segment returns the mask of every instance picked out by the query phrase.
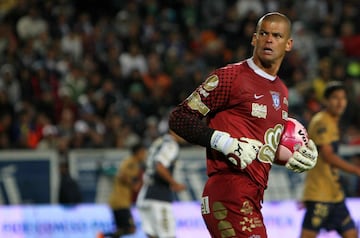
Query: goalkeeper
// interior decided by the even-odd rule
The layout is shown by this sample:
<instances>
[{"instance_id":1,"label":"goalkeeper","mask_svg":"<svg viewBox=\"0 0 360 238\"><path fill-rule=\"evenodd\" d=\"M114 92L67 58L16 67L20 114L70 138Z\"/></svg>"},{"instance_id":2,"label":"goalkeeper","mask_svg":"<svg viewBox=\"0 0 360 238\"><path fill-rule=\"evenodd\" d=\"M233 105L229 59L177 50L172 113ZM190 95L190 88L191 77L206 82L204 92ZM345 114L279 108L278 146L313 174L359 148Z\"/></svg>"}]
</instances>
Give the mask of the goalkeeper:
<instances>
[{"instance_id":1,"label":"goalkeeper","mask_svg":"<svg viewBox=\"0 0 360 238\"><path fill-rule=\"evenodd\" d=\"M259 237L263 238L267 237L266 230L261 212L264 191L267 187L268 177L283 128L288 116L288 91L285 85L277 75L281 63L286 53L291 50L293 42L290 35L291 29L291 23L285 15L275 12L264 15L259 21L251 43L253 47L253 57L240 62L215 69L193 93L173 110L170 116L169 127L188 142L206 147L207 167L208 180L203 191L201 211L203 218L212 237L216 238L227 237ZM317 150L311 140L308 147L304 146L290 158L286 165L288 169L298 172L309 170L316 164Z\"/></svg>"}]
</instances>

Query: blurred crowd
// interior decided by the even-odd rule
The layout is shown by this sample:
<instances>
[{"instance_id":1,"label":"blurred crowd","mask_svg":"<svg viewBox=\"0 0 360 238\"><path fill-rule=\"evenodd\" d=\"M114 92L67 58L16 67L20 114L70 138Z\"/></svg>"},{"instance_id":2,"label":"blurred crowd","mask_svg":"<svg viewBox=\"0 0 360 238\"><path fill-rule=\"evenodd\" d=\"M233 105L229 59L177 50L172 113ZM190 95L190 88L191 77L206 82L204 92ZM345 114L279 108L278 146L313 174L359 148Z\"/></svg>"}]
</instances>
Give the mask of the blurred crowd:
<instances>
[{"instance_id":1,"label":"blurred crowd","mask_svg":"<svg viewBox=\"0 0 360 238\"><path fill-rule=\"evenodd\" d=\"M0 149L54 149L66 153L69 149L84 148L128 148L140 140L148 144L166 128L166 117L170 109L186 98L205 77L214 68L245 59L251 55L250 41L259 16L270 11L279 11L289 16L293 23L294 48L287 56L279 73L289 88L290 115L300 119L306 124L311 116L321 108L323 88L327 81L340 80L345 82L350 92L349 105L343 120L344 143L360 144L360 27L359 21L360 2L355 0L311 0L297 1L275 0L175 0L171 1L157 0L96 1L92 0L1 0L0 5Z\"/></svg>"}]
</instances>

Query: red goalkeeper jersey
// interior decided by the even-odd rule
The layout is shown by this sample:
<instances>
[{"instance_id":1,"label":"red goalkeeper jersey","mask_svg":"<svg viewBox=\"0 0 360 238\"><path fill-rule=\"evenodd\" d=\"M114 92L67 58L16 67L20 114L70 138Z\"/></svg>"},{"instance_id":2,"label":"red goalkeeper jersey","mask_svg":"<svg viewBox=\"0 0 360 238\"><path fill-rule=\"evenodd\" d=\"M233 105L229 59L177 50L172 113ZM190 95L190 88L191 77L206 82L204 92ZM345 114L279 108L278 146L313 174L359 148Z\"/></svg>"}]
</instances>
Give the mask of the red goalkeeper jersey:
<instances>
[{"instance_id":1,"label":"red goalkeeper jersey","mask_svg":"<svg viewBox=\"0 0 360 238\"><path fill-rule=\"evenodd\" d=\"M228 65L213 72L207 78L179 107L191 112L194 116L207 118L207 122L210 127L217 130L228 132L232 137L237 138L245 137L259 140L264 144L261 148L257 157L251 164L244 169L236 172L246 172L252 179L265 188L267 184L269 171L278 145L283 127L288 115L288 90L280 78L268 74L255 65L252 58L242 62ZM222 153L207 147L207 172L209 176L215 173L233 171L226 158ZM170 122L174 128L180 129L175 131L186 139L192 138L190 134L199 133L196 128L191 131L180 133L186 129L181 129L181 114L177 114L178 118L171 118L179 123ZM197 142L194 138L192 142Z\"/></svg>"}]
</instances>

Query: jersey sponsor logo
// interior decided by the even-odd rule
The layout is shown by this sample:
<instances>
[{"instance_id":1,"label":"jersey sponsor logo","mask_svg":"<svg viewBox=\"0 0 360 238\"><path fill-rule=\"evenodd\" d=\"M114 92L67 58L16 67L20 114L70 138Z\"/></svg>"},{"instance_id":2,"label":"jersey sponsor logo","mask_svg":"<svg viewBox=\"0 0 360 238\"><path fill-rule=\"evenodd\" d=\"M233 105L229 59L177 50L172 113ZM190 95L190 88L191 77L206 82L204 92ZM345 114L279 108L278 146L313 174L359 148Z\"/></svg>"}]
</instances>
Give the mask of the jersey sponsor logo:
<instances>
[{"instance_id":1,"label":"jersey sponsor logo","mask_svg":"<svg viewBox=\"0 0 360 238\"><path fill-rule=\"evenodd\" d=\"M278 145L280 141L281 134L283 130L283 125L279 124L277 124L274 128L270 128L265 132L264 139L264 145L260 148L258 156L258 158L261 162L266 163L271 163L274 161L275 155Z\"/></svg>"},{"instance_id":2,"label":"jersey sponsor logo","mask_svg":"<svg viewBox=\"0 0 360 238\"><path fill-rule=\"evenodd\" d=\"M251 114L253 117L262 118L264 118L264 120L267 116L267 106L263 104L253 103L252 102L252 107Z\"/></svg>"},{"instance_id":3,"label":"jersey sponsor logo","mask_svg":"<svg viewBox=\"0 0 360 238\"><path fill-rule=\"evenodd\" d=\"M238 223L242 226L242 230L245 231L252 232L254 228L261 227L263 226L263 224L260 218L256 217L252 218L247 217L243 217L242 221L241 221Z\"/></svg>"},{"instance_id":4,"label":"jersey sponsor logo","mask_svg":"<svg viewBox=\"0 0 360 238\"><path fill-rule=\"evenodd\" d=\"M287 120L288 118L288 112L284 110L282 110L282 119Z\"/></svg>"},{"instance_id":5,"label":"jersey sponsor logo","mask_svg":"<svg viewBox=\"0 0 360 238\"><path fill-rule=\"evenodd\" d=\"M210 110L203 102L202 103L201 96L205 97L205 98L209 96L209 92L213 90L217 87L219 83L219 79L217 75L210 75L205 81L202 85L187 98L188 106L193 110L195 110L199 112L205 117Z\"/></svg>"},{"instance_id":6,"label":"jersey sponsor logo","mask_svg":"<svg viewBox=\"0 0 360 238\"><path fill-rule=\"evenodd\" d=\"M261 98L265 96L261 94L261 95L254 94L254 98L256 99L260 99Z\"/></svg>"},{"instance_id":7,"label":"jersey sponsor logo","mask_svg":"<svg viewBox=\"0 0 360 238\"><path fill-rule=\"evenodd\" d=\"M199 94L200 94L205 97L208 97L209 96L209 92L208 92L204 89L200 87L199 88L198 92L199 90Z\"/></svg>"},{"instance_id":8,"label":"jersey sponsor logo","mask_svg":"<svg viewBox=\"0 0 360 238\"><path fill-rule=\"evenodd\" d=\"M228 213L228 209L226 208L222 202L218 202L218 201L212 204L213 217L218 221L217 227L222 238L223 237L235 237L236 235L235 230L233 227L233 226L230 221L227 220Z\"/></svg>"},{"instance_id":9,"label":"jersey sponsor logo","mask_svg":"<svg viewBox=\"0 0 360 238\"><path fill-rule=\"evenodd\" d=\"M328 219L327 218L329 215L329 206L326 204L320 203L316 203L314 208L313 215L311 218L311 223L313 227L317 227L321 225L322 224L324 219Z\"/></svg>"},{"instance_id":10,"label":"jersey sponsor logo","mask_svg":"<svg viewBox=\"0 0 360 238\"><path fill-rule=\"evenodd\" d=\"M209 200L208 196L204 196L206 197L202 197L201 200L201 213L204 214L210 214L209 201Z\"/></svg>"},{"instance_id":11,"label":"jersey sponsor logo","mask_svg":"<svg viewBox=\"0 0 360 238\"><path fill-rule=\"evenodd\" d=\"M283 104L287 105L288 107L288 100L285 96L283 99Z\"/></svg>"},{"instance_id":12,"label":"jersey sponsor logo","mask_svg":"<svg viewBox=\"0 0 360 238\"><path fill-rule=\"evenodd\" d=\"M241 210L240 208L240 212L241 212L246 215L252 214L254 209L253 207L248 200L245 200L243 203Z\"/></svg>"},{"instance_id":13,"label":"jersey sponsor logo","mask_svg":"<svg viewBox=\"0 0 360 238\"><path fill-rule=\"evenodd\" d=\"M203 85L203 88L207 91L211 91L215 89L218 85L219 83L219 79L217 75L212 75L208 77L205 81Z\"/></svg>"},{"instance_id":14,"label":"jersey sponsor logo","mask_svg":"<svg viewBox=\"0 0 360 238\"><path fill-rule=\"evenodd\" d=\"M206 116L206 114L211 110L201 101L201 97L199 93L195 91L187 98L187 103L189 107L193 110L195 110L199 112L204 116Z\"/></svg>"},{"instance_id":15,"label":"jersey sponsor logo","mask_svg":"<svg viewBox=\"0 0 360 238\"><path fill-rule=\"evenodd\" d=\"M280 102L280 94L277 92L272 91L269 93L271 93L273 104L273 108L274 106L275 110L277 110L281 107Z\"/></svg>"}]
</instances>

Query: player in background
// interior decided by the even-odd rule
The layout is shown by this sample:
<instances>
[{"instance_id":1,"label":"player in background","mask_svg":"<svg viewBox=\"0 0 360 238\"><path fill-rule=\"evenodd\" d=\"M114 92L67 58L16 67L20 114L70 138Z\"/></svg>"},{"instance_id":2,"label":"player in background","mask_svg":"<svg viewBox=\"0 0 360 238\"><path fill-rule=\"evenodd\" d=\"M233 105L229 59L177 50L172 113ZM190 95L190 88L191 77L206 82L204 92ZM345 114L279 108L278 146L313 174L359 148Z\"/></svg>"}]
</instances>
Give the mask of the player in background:
<instances>
[{"instance_id":1,"label":"player in background","mask_svg":"<svg viewBox=\"0 0 360 238\"><path fill-rule=\"evenodd\" d=\"M180 144L185 141L170 130L169 132L158 138L151 144L146 162L146 169L144 174L143 183L137 199L136 205L139 212L142 224L142 228L147 236L150 238L176 238L175 227L176 229L175 218L172 209L172 203L174 199L174 192L179 192L187 188L185 186L174 179L173 174L179 154Z\"/></svg>"},{"instance_id":2,"label":"player in background","mask_svg":"<svg viewBox=\"0 0 360 238\"><path fill-rule=\"evenodd\" d=\"M350 216L349 211L345 203L345 196L340 181L339 172L340 170L360 176L360 167L352 164L342 159L338 154L338 150L340 139L339 121L345 110L347 105L347 96L345 87L342 82L336 81L332 81L327 84L324 93L324 108L312 117L308 127L309 137L313 139L318 149L319 153L318 161L315 167L306 174L304 189L303 200L307 210L305 214L302 227L301 238L315 238L321 229L335 230L344 238L358 238L357 230L353 220Z\"/></svg>"},{"instance_id":3,"label":"player in background","mask_svg":"<svg viewBox=\"0 0 360 238\"><path fill-rule=\"evenodd\" d=\"M252 38L253 56L243 61L225 66L214 70L200 86L185 100L176 107L170 114L169 127L188 142L206 147L207 167L208 179L203 191L201 212L208 229L213 238L231 237L231 238L268 237L261 212L264 191L267 187L268 177L284 125L288 117L288 90L277 74L286 52L291 50L293 43L291 36L291 23L285 15L276 12L266 14L260 18ZM295 152L286 164L288 169L298 172L309 170L315 165L317 156L316 148L311 140L307 146L303 146L299 151Z\"/></svg>"},{"instance_id":4,"label":"player in background","mask_svg":"<svg viewBox=\"0 0 360 238\"><path fill-rule=\"evenodd\" d=\"M145 161L147 153L146 147L141 143L137 143L131 147L130 156L122 161L118 169L118 171L115 177L112 191L109 198L109 205L112 210L115 221L116 227L116 231L113 233L106 233L101 237L117 238L122 235L135 233L136 229L133 217L131 213L131 207L134 203L135 199L134 198L139 191L142 183L142 175Z\"/></svg>"}]
</instances>

